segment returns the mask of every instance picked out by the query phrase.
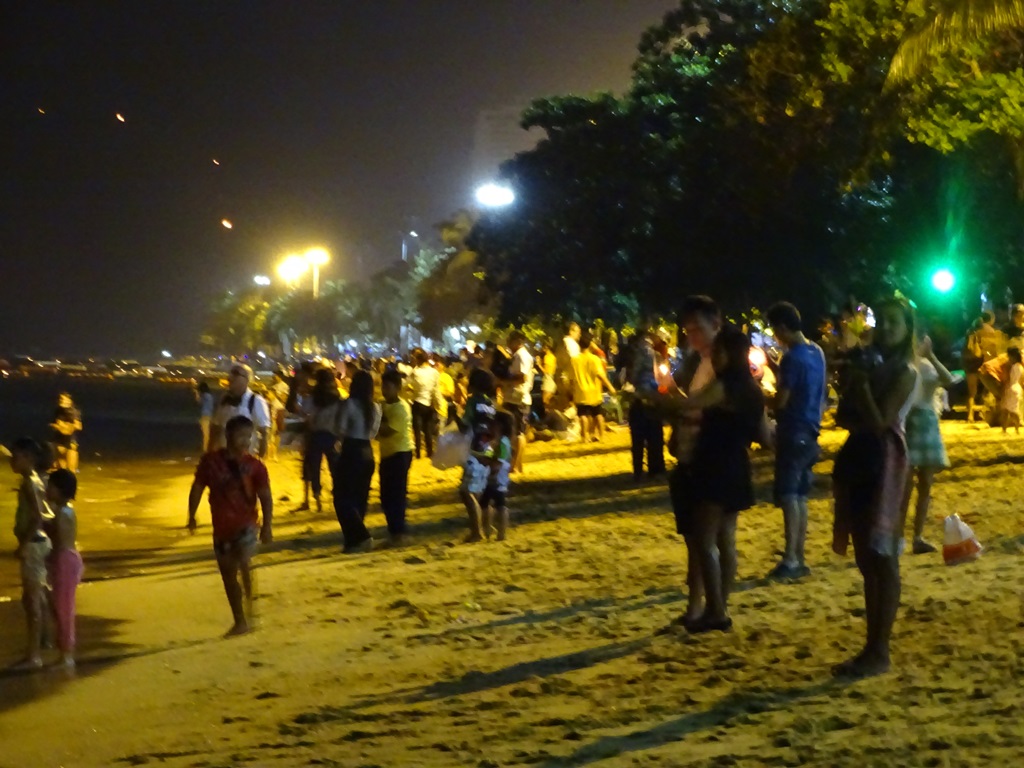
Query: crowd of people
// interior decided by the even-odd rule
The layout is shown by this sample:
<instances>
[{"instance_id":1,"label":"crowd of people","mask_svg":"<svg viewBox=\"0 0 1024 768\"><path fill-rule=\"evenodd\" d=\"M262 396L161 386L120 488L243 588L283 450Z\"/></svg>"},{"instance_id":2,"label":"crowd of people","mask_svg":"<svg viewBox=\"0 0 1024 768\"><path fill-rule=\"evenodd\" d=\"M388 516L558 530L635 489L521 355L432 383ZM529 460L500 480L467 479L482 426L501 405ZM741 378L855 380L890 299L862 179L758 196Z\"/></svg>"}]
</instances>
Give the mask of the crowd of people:
<instances>
[{"instance_id":1,"label":"crowd of people","mask_svg":"<svg viewBox=\"0 0 1024 768\"><path fill-rule=\"evenodd\" d=\"M522 476L530 440L558 434L587 443L602 441L608 421L629 426L633 482L667 482L677 531L686 543L688 603L677 623L693 634L730 630L733 621L728 606L737 568L736 533L738 514L755 503L750 448L755 444L774 451L774 502L781 510L783 554L768 578L795 582L812 574L805 557L809 499L830 386L839 391L836 423L850 432L834 463L834 551L844 554L850 541L864 582L867 635L863 653L836 668L839 675L873 675L889 667L889 644L900 593L899 559L910 504L917 491L912 538L913 554L936 551L924 536L934 475L949 464L935 407L936 392L955 380L925 337L917 337L912 305L898 296L874 306L873 324L842 323L843 349L826 352L806 335L799 310L789 302L775 305L766 314L767 331L783 351L769 387L752 358L750 329L727 322L709 296L687 297L679 315L678 345L671 349L662 329L639 329L620 345L617 333L599 334L570 322L561 339L530 345L522 332L446 359L418 348L405 360L308 361L260 386L247 365L234 363L219 398L205 382L196 387L203 452L188 499L188 529L195 531L201 498L208 491L216 557L234 621L229 635L251 630L252 560L260 544L271 543L274 509L267 464L282 446L300 447L304 494L301 509L322 511L325 464L345 554L365 553L376 545L365 523L375 472L390 546L402 545L406 536L409 474L444 446L461 446L462 471L457 492L467 511L469 543L510 535L508 494L513 478ZM38 668L47 602L56 620L63 664L74 665L74 590L83 569L74 542L75 468L64 463L43 482L44 450L28 439L13 446L11 464L23 478L16 521L29 632L27 667ZM1020 307L1017 336L997 331L985 315L963 345L969 384L980 382L997 398L996 420L1005 427L1020 425L1005 414L1020 407L1023 368L1015 338L1024 339L1024 307ZM61 401L55 421L81 430L80 416L68 397ZM972 389L968 416L975 417L976 390ZM665 450L675 459L669 475Z\"/></svg>"}]
</instances>

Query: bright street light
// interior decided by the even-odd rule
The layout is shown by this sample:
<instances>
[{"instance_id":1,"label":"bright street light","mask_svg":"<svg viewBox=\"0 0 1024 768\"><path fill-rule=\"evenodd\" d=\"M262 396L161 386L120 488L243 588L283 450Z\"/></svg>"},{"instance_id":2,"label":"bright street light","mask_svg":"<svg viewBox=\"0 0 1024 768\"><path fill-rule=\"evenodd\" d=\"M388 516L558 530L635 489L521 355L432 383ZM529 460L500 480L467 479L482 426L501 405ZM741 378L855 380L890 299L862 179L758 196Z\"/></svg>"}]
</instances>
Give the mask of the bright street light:
<instances>
[{"instance_id":1,"label":"bright street light","mask_svg":"<svg viewBox=\"0 0 1024 768\"><path fill-rule=\"evenodd\" d=\"M487 183L478 188L475 195L477 201L481 206L489 208L498 208L507 206L513 203L515 199L515 195L511 188L493 183Z\"/></svg>"},{"instance_id":2,"label":"bright street light","mask_svg":"<svg viewBox=\"0 0 1024 768\"><path fill-rule=\"evenodd\" d=\"M293 287L309 267L308 261L302 256L292 254L288 256L278 265L277 270L279 277L289 285Z\"/></svg>"},{"instance_id":3,"label":"bright street light","mask_svg":"<svg viewBox=\"0 0 1024 768\"><path fill-rule=\"evenodd\" d=\"M317 247L308 250L305 255L306 261L312 266L313 274L313 296L314 300L318 299L319 291L319 271L320 267L328 263L330 259L328 251L323 248Z\"/></svg>"},{"instance_id":4,"label":"bright street light","mask_svg":"<svg viewBox=\"0 0 1024 768\"><path fill-rule=\"evenodd\" d=\"M255 284L261 286L268 286L271 284L271 280L269 276L263 275L255 275L253 279Z\"/></svg>"},{"instance_id":5,"label":"bright street light","mask_svg":"<svg viewBox=\"0 0 1024 768\"><path fill-rule=\"evenodd\" d=\"M936 271L932 276L931 282L934 289L942 293L948 293L955 287L956 281L955 277L952 272L948 269L943 268Z\"/></svg>"}]
</instances>

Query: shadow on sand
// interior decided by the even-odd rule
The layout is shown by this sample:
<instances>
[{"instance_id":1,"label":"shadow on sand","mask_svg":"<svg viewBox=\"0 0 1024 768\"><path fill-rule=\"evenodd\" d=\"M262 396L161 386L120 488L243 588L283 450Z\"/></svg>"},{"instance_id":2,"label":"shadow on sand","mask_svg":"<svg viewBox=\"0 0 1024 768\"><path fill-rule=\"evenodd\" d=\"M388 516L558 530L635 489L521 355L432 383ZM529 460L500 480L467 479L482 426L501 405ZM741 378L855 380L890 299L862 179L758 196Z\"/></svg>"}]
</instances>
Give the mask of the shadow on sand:
<instances>
[{"instance_id":1,"label":"shadow on sand","mask_svg":"<svg viewBox=\"0 0 1024 768\"><path fill-rule=\"evenodd\" d=\"M734 691L706 710L688 713L645 729L633 731L624 735L604 736L579 748L568 756L551 758L541 764L542 768L563 768L567 766L583 766L636 752L652 749L667 743L681 740L691 734L727 725L736 718L784 709L796 701L820 695L843 685L832 679L811 685L789 688L757 689Z\"/></svg>"}]
</instances>

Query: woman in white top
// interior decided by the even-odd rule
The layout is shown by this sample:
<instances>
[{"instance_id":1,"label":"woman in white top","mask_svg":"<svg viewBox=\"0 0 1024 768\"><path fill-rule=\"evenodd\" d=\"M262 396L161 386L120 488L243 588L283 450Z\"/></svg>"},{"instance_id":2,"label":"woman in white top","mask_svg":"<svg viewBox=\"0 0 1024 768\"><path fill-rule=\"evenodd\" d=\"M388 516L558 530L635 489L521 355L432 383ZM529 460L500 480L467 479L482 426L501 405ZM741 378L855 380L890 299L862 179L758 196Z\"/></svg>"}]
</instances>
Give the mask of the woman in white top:
<instances>
[{"instance_id":1,"label":"woman in white top","mask_svg":"<svg viewBox=\"0 0 1024 768\"><path fill-rule=\"evenodd\" d=\"M335 511L344 536L344 553L367 552L373 548L373 541L364 523L367 511L370 486L375 470L375 463L371 442L376 437L381 421L381 405L374 402L374 381L369 371L357 370L352 377L349 396L339 414L337 432L341 441L340 450L332 468Z\"/></svg>"},{"instance_id":2,"label":"woman in white top","mask_svg":"<svg viewBox=\"0 0 1024 768\"><path fill-rule=\"evenodd\" d=\"M919 345L916 362L920 383L917 394L906 420L906 435L910 472L907 478L902 505L902 518L906 518L915 484L917 488L917 500L914 524L913 554L935 553L936 548L922 537L929 509L931 492L935 474L950 465L940 430L935 401L936 392L940 386L947 387L953 382L953 377L936 357L929 337L924 337Z\"/></svg>"},{"instance_id":3,"label":"woman in white top","mask_svg":"<svg viewBox=\"0 0 1024 768\"><path fill-rule=\"evenodd\" d=\"M856 562L864 580L867 638L863 652L833 669L838 676L863 677L885 673L890 665L890 639L899 604L901 587L899 557L903 523L900 506L908 472L904 424L916 393L918 373L914 360L914 310L905 299L893 298L879 304L875 337L878 353L850 371L840 397L850 435L836 457L833 474L834 513L833 550L844 555L852 537Z\"/></svg>"}]
</instances>

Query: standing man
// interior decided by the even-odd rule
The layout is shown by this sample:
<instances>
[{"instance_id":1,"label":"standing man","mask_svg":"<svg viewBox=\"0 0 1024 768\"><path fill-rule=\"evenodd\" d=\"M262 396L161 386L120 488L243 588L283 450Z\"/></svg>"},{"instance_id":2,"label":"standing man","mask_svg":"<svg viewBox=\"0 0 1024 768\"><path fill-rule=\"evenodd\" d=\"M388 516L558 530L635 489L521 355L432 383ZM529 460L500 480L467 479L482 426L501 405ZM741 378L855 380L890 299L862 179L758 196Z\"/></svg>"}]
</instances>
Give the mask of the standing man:
<instances>
[{"instance_id":1,"label":"standing man","mask_svg":"<svg viewBox=\"0 0 1024 768\"><path fill-rule=\"evenodd\" d=\"M826 363L823 350L803 335L801 317L797 308L789 302L780 302L768 309L767 318L776 338L785 350L780 366L780 373L774 405L777 421L775 444L775 502L783 510L785 535L785 550L782 560L768 576L774 579L793 579L809 575L810 569L805 565L804 552L808 520L808 497L813 481L813 467L819 455L818 440L826 396Z\"/></svg>"},{"instance_id":2,"label":"standing man","mask_svg":"<svg viewBox=\"0 0 1024 768\"><path fill-rule=\"evenodd\" d=\"M655 374L656 361L650 331L640 330L629 342L629 365L624 369L628 384L635 394L629 408L628 420L630 429L633 478L635 482L643 481L644 455L646 450L648 477L653 479L665 475L664 440L663 419L654 407L644 402L644 398L650 398L659 389Z\"/></svg>"},{"instance_id":3,"label":"standing man","mask_svg":"<svg viewBox=\"0 0 1024 768\"><path fill-rule=\"evenodd\" d=\"M410 394L415 453L417 459L421 458L421 450L425 443L426 458L432 458L435 444L437 417L435 408L439 397L439 374L437 369L431 366L429 357L423 349L417 347L412 353L413 368L407 377Z\"/></svg>"},{"instance_id":4,"label":"standing man","mask_svg":"<svg viewBox=\"0 0 1024 768\"><path fill-rule=\"evenodd\" d=\"M985 363L1000 355L1006 349L1006 336L994 327L995 315L990 311L983 311L968 335L962 353L968 392L968 404L967 421L972 424L977 413L982 410L978 403L980 376L980 370Z\"/></svg>"},{"instance_id":5,"label":"standing man","mask_svg":"<svg viewBox=\"0 0 1024 768\"><path fill-rule=\"evenodd\" d=\"M604 435L603 398L605 390L611 395L615 395L615 390L608 379L606 365L591 347L593 339L588 331L582 337L580 354L573 360L574 376L574 399L581 424L581 437L583 442L599 442Z\"/></svg>"},{"instance_id":6,"label":"standing man","mask_svg":"<svg viewBox=\"0 0 1024 768\"><path fill-rule=\"evenodd\" d=\"M575 322L570 322L566 328L566 334L560 343L555 353L556 363L556 407L560 409L566 408L571 400L574 378L573 361L580 353L581 327Z\"/></svg>"},{"instance_id":7,"label":"standing man","mask_svg":"<svg viewBox=\"0 0 1024 768\"><path fill-rule=\"evenodd\" d=\"M513 473L522 472L532 400L533 377L534 365L533 358L525 346L525 335L520 330L513 330L508 337L508 346L511 357L507 375L500 380L504 408L512 415L513 431L510 436L513 447L513 457L511 470Z\"/></svg>"},{"instance_id":8,"label":"standing man","mask_svg":"<svg viewBox=\"0 0 1024 768\"><path fill-rule=\"evenodd\" d=\"M270 428L270 410L265 399L250 389L253 373L250 367L241 363L234 363L229 371L228 389L218 405L212 419L208 452L226 447L225 429L228 422L236 416L246 416L253 424L253 432L251 452L262 461L267 456Z\"/></svg>"}]
</instances>

